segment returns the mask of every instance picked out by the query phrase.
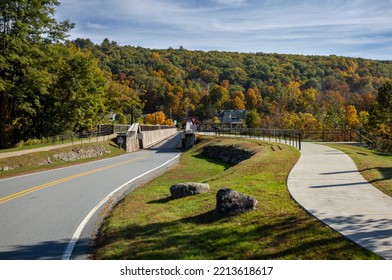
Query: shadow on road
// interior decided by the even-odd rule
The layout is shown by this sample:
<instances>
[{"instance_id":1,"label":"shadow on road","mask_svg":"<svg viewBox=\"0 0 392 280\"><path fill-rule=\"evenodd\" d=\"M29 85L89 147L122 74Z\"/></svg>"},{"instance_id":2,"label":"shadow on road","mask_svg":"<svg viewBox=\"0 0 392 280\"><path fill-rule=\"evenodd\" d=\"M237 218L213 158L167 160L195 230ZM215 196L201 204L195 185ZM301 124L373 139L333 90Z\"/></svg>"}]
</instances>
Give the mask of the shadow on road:
<instances>
[{"instance_id":1,"label":"shadow on road","mask_svg":"<svg viewBox=\"0 0 392 280\"><path fill-rule=\"evenodd\" d=\"M150 148L148 149L151 150L156 151L156 153L169 153L178 152L181 148L181 140L182 142L181 134L179 133L165 140Z\"/></svg>"},{"instance_id":2,"label":"shadow on road","mask_svg":"<svg viewBox=\"0 0 392 280\"><path fill-rule=\"evenodd\" d=\"M18 245L10 246L7 251L0 251L0 260L59 260L61 259L65 249L68 244L69 240L60 240L58 241L47 241L29 245ZM86 240L79 240L82 242L89 242Z\"/></svg>"}]
</instances>

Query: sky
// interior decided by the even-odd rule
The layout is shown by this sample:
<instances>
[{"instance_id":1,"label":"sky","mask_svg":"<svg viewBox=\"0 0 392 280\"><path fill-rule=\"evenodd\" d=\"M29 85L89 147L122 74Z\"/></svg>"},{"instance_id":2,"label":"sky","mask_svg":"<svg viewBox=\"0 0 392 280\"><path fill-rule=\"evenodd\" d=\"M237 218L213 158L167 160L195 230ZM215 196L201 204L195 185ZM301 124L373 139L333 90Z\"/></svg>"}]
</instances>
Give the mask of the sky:
<instances>
[{"instance_id":1,"label":"sky","mask_svg":"<svg viewBox=\"0 0 392 280\"><path fill-rule=\"evenodd\" d=\"M61 4L57 9L56 19L60 21L68 19L76 25L70 33L70 39L88 38L98 45L106 38L121 45L139 46L152 49L183 48L190 50L199 50L208 51L213 50L252 53L262 52L266 53L320 55L332 55L367 58L381 60L392 60L392 0L190 0L60 0Z\"/></svg>"}]
</instances>

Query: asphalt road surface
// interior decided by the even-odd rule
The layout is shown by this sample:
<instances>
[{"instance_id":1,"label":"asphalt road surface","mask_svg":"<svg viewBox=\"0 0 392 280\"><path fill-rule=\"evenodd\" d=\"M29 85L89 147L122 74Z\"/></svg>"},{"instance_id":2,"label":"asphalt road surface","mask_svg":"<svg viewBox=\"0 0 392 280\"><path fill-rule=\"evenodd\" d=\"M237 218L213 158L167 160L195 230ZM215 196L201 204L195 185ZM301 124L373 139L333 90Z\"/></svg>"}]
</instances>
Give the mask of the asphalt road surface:
<instances>
[{"instance_id":1,"label":"asphalt road surface","mask_svg":"<svg viewBox=\"0 0 392 280\"><path fill-rule=\"evenodd\" d=\"M55 259L85 259L91 234L95 231L101 210L110 202L118 200L123 194L156 176L177 162L181 153L175 148L181 139L179 134L152 148L132 153L121 156L85 164L1 180L0 181L0 260L12 259L16 260Z\"/></svg>"}]
</instances>

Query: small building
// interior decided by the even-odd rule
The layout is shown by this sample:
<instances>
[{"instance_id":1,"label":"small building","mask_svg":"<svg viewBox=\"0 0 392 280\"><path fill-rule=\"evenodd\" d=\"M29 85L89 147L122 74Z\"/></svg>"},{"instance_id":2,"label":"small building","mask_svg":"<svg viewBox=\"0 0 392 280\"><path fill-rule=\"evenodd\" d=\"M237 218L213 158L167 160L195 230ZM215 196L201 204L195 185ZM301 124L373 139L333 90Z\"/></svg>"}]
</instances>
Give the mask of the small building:
<instances>
[{"instance_id":1,"label":"small building","mask_svg":"<svg viewBox=\"0 0 392 280\"><path fill-rule=\"evenodd\" d=\"M236 109L232 110L228 109L229 110L222 110L219 112L218 117L221 123L238 123L243 122L243 121L246 117L248 110L240 110Z\"/></svg>"}]
</instances>

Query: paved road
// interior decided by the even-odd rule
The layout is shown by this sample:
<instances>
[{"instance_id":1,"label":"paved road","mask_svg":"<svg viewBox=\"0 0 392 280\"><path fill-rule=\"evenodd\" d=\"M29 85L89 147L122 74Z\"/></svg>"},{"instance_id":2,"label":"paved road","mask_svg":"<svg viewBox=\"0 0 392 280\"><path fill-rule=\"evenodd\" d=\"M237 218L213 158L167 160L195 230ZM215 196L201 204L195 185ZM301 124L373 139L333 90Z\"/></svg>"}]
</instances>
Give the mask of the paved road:
<instances>
[{"instance_id":1,"label":"paved road","mask_svg":"<svg viewBox=\"0 0 392 280\"><path fill-rule=\"evenodd\" d=\"M181 137L177 135L153 148L117 157L80 165L27 175L8 179L0 180L0 259L15 259L19 260L84 258L88 245L89 238L94 228L94 223L105 201L112 192L122 186L122 190L132 189L143 181L150 179L167 167L177 162L180 154L175 148ZM122 191L118 191L114 197L118 197Z\"/></svg>"},{"instance_id":2,"label":"paved road","mask_svg":"<svg viewBox=\"0 0 392 280\"><path fill-rule=\"evenodd\" d=\"M374 252L387 259L392 259L392 198L386 195L367 182L360 174L351 158L341 151L322 145L311 143L303 143L300 159L291 172L288 179L288 187L293 198L309 212L320 220L356 243Z\"/></svg>"}]
</instances>

